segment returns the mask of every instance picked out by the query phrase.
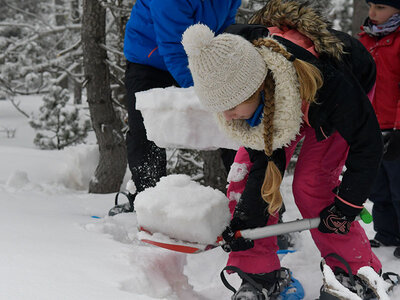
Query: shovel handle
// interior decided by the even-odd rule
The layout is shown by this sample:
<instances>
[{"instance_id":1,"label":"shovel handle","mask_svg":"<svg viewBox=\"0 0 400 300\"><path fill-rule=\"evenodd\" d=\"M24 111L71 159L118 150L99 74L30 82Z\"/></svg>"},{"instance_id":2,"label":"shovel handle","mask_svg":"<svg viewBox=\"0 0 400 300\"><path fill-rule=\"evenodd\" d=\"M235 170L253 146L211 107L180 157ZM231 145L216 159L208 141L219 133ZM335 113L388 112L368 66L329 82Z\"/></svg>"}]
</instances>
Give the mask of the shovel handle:
<instances>
[{"instance_id":1,"label":"shovel handle","mask_svg":"<svg viewBox=\"0 0 400 300\"><path fill-rule=\"evenodd\" d=\"M282 223L251 229L241 230L239 236L245 238L254 240L268 237L280 235L293 232L298 232L312 229L318 227L321 218L317 217L319 218L305 219L299 220Z\"/></svg>"},{"instance_id":2,"label":"shovel handle","mask_svg":"<svg viewBox=\"0 0 400 300\"><path fill-rule=\"evenodd\" d=\"M237 232L235 236L237 237L241 236L241 237L253 240L263 238L285 234L293 232L298 232L313 229L318 227L320 222L320 217L314 218L297 220L288 222L280 223L273 225L251 229L242 230ZM363 208L359 216L357 216L356 220L361 220L365 223L368 224L372 222L372 217L367 209Z\"/></svg>"}]
</instances>

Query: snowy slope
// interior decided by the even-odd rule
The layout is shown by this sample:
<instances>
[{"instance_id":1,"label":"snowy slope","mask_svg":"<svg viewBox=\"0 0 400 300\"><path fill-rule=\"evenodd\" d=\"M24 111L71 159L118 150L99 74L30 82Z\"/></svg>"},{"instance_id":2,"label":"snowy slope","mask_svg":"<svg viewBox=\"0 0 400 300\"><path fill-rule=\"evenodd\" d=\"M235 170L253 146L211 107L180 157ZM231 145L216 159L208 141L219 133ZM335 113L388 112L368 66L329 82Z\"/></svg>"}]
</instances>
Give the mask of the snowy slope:
<instances>
[{"instance_id":1,"label":"snowy slope","mask_svg":"<svg viewBox=\"0 0 400 300\"><path fill-rule=\"evenodd\" d=\"M219 248L199 254L187 255L153 247L137 240L136 217L135 213L106 217L108 209L113 205L114 195L87 194L88 182L96 165L98 153L95 144L82 145L61 151L41 151L32 146L33 133L24 117L14 110L8 102L0 101L0 126L17 127L16 138L10 139L0 132L0 299L14 300L25 299L83 299L87 300L118 299L202 299L230 299L231 292L224 287L219 278L219 273L226 261L228 255ZM296 246L299 251L282 257L282 265L290 268L305 287L307 299L317 299L322 281L319 266L320 259L318 251L312 242L309 232L302 232L296 236ZM400 271L400 261L393 256L393 247L374 250L384 265L384 271ZM290 185L291 176L285 178L282 191L288 211L283 217L287 220L298 218L299 214L293 202ZM31 111L38 106L40 97L23 97L20 105ZM233 275L227 277L236 288L240 281ZM371 225L364 225L370 238L375 234ZM400 299L400 291L398 287L391 299ZM372 208L369 202L366 207ZM102 217L97 219L91 216Z\"/></svg>"}]
</instances>

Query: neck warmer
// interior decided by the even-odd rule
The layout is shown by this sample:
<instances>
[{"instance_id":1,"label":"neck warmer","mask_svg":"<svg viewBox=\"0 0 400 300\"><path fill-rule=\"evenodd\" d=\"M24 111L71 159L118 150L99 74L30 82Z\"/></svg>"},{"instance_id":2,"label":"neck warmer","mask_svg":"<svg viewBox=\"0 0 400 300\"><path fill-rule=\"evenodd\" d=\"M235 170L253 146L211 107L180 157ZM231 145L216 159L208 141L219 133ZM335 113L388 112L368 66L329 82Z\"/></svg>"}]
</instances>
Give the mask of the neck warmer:
<instances>
[{"instance_id":1,"label":"neck warmer","mask_svg":"<svg viewBox=\"0 0 400 300\"><path fill-rule=\"evenodd\" d=\"M368 35L377 37L381 37L389 34L395 31L400 25L400 14L394 14L393 16L388 19L385 23L378 25L372 24L369 18L367 18L363 26L363 29Z\"/></svg>"},{"instance_id":2,"label":"neck warmer","mask_svg":"<svg viewBox=\"0 0 400 300\"><path fill-rule=\"evenodd\" d=\"M263 113L265 94L263 89L260 93L261 100L260 103L257 108L252 117L246 120L247 123L252 127L254 127L260 124L262 119Z\"/></svg>"}]
</instances>

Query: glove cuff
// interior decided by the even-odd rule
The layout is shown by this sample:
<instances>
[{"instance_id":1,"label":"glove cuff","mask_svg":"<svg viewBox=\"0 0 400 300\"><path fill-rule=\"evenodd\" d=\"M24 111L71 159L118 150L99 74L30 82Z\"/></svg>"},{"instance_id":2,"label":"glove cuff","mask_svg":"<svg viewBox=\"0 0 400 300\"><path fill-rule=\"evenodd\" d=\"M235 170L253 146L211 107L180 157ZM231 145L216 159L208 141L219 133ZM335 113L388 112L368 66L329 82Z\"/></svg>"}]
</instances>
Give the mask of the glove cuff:
<instances>
[{"instance_id":1,"label":"glove cuff","mask_svg":"<svg viewBox=\"0 0 400 300\"><path fill-rule=\"evenodd\" d=\"M351 203L338 196L336 196L335 199L335 205L337 208L344 216L349 217L355 217L358 215L359 215L363 208L363 206L359 206Z\"/></svg>"}]
</instances>

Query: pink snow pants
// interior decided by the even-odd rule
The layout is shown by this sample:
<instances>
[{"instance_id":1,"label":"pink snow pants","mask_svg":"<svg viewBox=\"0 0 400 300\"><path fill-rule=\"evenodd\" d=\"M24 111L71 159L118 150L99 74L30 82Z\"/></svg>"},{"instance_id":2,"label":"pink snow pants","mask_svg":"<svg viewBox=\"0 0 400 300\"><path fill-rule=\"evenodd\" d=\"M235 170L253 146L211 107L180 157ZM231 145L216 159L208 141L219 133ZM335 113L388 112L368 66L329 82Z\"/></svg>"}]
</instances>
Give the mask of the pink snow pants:
<instances>
[{"instance_id":1,"label":"pink snow pants","mask_svg":"<svg viewBox=\"0 0 400 300\"><path fill-rule=\"evenodd\" d=\"M336 132L324 141L317 142L313 128L305 125L301 128L300 133L295 140L285 149L287 166L298 142L304 137L303 144L296 164L292 186L295 202L303 218L313 218L318 217L321 210L334 202L335 194L331 191L340 183L339 178L346 160L349 148L347 142ZM323 258L330 253L335 253L346 259L355 275L362 266L371 266L378 273L381 269L381 263L372 251L367 237L364 230L358 222L353 222L350 232L345 235L320 233L317 229L310 230L312 237ZM230 253L227 265L233 265L248 273L267 273L280 268L280 262L276 253L278 249L276 236L255 241L255 247L246 251L234 252ZM347 269L335 258L327 257L326 262L332 269L337 266L345 270ZM267 225L277 223L278 219L270 215ZM243 159L243 151L247 153L242 147L237 154L238 160Z\"/></svg>"}]
</instances>

